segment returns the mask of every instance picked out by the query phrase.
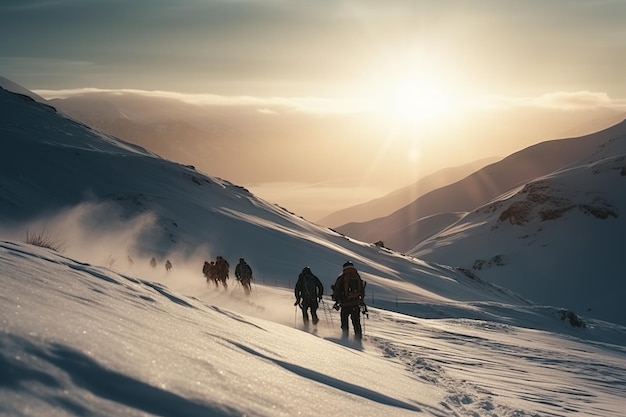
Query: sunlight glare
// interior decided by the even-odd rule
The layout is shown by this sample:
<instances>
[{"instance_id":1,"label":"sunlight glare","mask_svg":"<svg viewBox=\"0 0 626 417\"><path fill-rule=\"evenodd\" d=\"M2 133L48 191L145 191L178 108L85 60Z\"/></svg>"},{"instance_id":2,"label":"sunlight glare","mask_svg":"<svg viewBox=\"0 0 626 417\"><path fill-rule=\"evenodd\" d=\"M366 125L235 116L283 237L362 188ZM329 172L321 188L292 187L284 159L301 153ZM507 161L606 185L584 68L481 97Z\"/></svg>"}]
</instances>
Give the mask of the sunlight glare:
<instances>
[{"instance_id":1,"label":"sunlight glare","mask_svg":"<svg viewBox=\"0 0 626 417\"><path fill-rule=\"evenodd\" d=\"M441 90L430 84L420 80L412 80L399 85L396 89L393 97L392 116L397 119L408 122L418 123L436 118L447 112L449 108L448 100L445 94Z\"/></svg>"}]
</instances>

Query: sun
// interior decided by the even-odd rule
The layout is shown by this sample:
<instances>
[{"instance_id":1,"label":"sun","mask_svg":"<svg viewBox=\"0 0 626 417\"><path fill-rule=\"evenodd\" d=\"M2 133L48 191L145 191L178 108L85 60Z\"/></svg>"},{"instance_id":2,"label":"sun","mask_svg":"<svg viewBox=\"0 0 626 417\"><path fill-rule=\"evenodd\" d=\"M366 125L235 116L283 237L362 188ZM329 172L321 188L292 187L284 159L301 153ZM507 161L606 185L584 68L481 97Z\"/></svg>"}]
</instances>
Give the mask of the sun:
<instances>
[{"instance_id":1,"label":"sun","mask_svg":"<svg viewBox=\"0 0 626 417\"><path fill-rule=\"evenodd\" d=\"M393 118L406 122L419 123L439 118L450 110L450 105L446 94L434 84L421 80L409 80L411 81L401 83L395 88L392 99L392 106L388 111Z\"/></svg>"}]
</instances>

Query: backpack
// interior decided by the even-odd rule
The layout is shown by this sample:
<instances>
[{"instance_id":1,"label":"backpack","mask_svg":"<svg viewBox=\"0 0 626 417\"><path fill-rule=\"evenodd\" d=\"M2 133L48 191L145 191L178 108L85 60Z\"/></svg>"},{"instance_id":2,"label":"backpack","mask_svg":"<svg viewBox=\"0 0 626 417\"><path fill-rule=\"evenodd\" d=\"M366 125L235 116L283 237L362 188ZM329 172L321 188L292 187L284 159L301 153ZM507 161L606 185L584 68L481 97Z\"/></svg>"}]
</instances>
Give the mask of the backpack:
<instances>
[{"instance_id":1,"label":"backpack","mask_svg":"<svg viewBox=\"0 0 626 417\"><path fill-rule=\"evenodd\" d=\"M311 300L317 298L317 283L315 277L312 273L305 273L301 275L301 293L303 298Z\"/></svg>"},{"instance_id":2,"label":"backpack","mask_svg":"<svg viewBox=\"0 0 626 417\"><path fill-rule=\"evenodd\" d=\"M343 290L344 299L349 302L354 301L362 301L365 295L364 290L365 285L358 273L351 273L344 276L344 292Z\"/></svg>"},{"instance_id":3,"label":"backpack","mask_svg":"<svg viewBox=\"0 0 626 417\"><path fill-rule=\"evenodd\" d=\"M241 270L241 274L242 278L249 278L252 276L252 272L251 268L247 263L243 263L242 266Z\"/></svg>"},{"instance_id":4,"label":"backpack","mask_svg":"<svg viewBox=\"0 0 626 417\"><path fill-rule=\"evenodd\" d=\"M215 266L215 271L220 279L224 278L228 278L229 272L229 265L227 261L222 257L221 256L216 259Z\"/></svg>"},{"instance_id":5,"label":"backpack","mask_svg":"<svg viewBox=\"0 0 626 417\"><path fill-rule=\"evenodd\" d=\"M330 286L333 290L332 299L341 303L341 305L346 306L362 304L365 297L365 283L357 272L343 273L338 279L334 286Z\"/></svg>"},{"instance_id":6,"label":"backpack","mask_svg":"<svg viewBox=\"0 0 626 417\"><path fill-rule=\"evenodd\" d=\"M248 264L244 262L240 262L236 267L235 274L238 280L250 280L252 277L252 272L251 268Z\"/></svg>"}]
</instances>

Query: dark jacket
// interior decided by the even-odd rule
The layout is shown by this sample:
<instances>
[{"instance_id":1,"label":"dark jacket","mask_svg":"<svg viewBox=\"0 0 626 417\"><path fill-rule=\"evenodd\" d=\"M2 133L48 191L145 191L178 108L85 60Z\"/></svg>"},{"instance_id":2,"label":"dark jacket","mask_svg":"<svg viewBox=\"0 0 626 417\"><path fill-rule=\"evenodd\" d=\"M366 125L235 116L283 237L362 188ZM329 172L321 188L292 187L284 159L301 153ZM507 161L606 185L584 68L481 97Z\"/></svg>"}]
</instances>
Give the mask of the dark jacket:
<instances>
[{"instance_id":1,"label":"dark jacket","mask_svg":"<svg viewBox=\"0 0 626 417\"><path fill-rule=\"evenodd\" d=\"M235 275L237 279L242 280L251 280L252 278L252 271L250 266L244 261L240 261L236 266L235 271Z\"/></svg>"},{"instance_id":2,"label":"dark jacket","mask_svg":"<svg viewBox=\"0 0 626 417\"><path fill-rule=\"evenodd\" d=\"M322 297L324 290L323 285L319 279L319 278L309 271L300 273L299 277L294 290L294 294L297 300L306 300L313 301L318 299Z\"/></svg>"}]
</instances>

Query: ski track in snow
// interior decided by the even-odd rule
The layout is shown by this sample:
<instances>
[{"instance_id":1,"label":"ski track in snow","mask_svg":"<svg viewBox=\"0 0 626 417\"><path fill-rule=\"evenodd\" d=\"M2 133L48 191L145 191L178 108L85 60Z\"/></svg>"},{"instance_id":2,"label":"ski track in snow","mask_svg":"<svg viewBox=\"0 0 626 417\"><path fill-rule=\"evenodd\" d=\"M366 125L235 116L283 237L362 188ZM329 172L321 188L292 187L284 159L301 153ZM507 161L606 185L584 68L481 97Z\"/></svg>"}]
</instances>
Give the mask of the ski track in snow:
<instances>
[{"instance_id":1,"label":"ski track in snow","mask_svg":"<svg viewBox=\"0 0 626 417\"><path fill-rule=\"evenodd\" d=\"M394 322L397 326L388 326L396 330L399 323L406 329L403 338L394 337L389 339L381 336L367 337L368 341L383 353L384 357L400 362L417 378L444 389L447 393L447 401L442 405L461 415L484 415L484 411L493 411L494 415L519 417L530 416L560 415L573 413L588 412L588 408L580 411L574 404L579 402L592 403L598 399L597 390L619 397L626 388L626 366L625 362L603 363L595 360L589 346L583 344L569 349L555 344L554 349L546 349L546 343L540 343L541 348L532 346L533 341L526 336L541 332L511 328L505 325L463 319L447 320L451 325L434 323L412 318L397 319L384 312L377 312L370 323L376 335L385 335L385 323ZM533 408L529 404L539 404L547 407L541 414L527 412L510 405L501 404L503 398L513 404L521 400L527 403L525 409ZM508 338L498 341L499 335L494 332L494 340L471 334L472 327L506 333ZM600 405L595 416L607 416L613 413ZM469 330L467 334L459 332L459 323ZM414 337L416 344L398 343ZM506 382L512 373L517 376L514 382ZM499 392L495 400L492 388Z\"/></svg>"}]
</instances>

